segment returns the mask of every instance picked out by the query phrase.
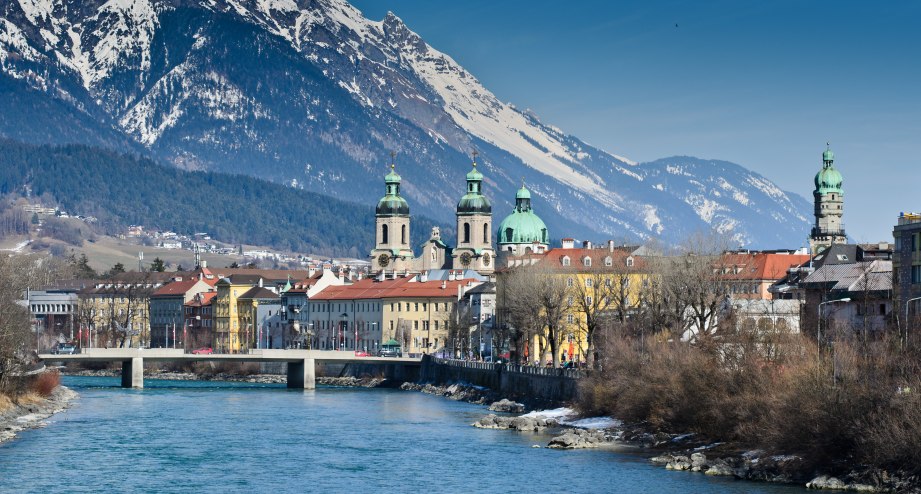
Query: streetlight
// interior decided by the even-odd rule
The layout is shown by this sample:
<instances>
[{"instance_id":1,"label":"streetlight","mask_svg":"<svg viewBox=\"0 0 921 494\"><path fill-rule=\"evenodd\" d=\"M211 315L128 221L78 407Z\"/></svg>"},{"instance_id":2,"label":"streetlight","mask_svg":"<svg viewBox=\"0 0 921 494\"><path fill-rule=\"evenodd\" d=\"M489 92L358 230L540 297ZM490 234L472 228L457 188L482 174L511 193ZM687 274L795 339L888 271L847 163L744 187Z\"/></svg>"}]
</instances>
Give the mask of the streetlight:
<instances>
[{"instance_id":1,"label":"streetlight","mask_svg":"<svg viewBox=\"0 0 921 494\"><path fill-rule=\"evenodd\" d=\"M372 322L371 325L372 329L372 333L376 333L376 328L378 325L378 323L376 322ZM365 351L367 352L367 347L365 347Z\"/></svg>"},{"instance_id":2,"label":"streetlight","mask_svg":"<svg viewBox=\"0 0 921 494\"><path fill-rule=\"evenodd\" d=\"M343 312L340 316L341 322L340 324L337 345L338 350L343 350L344 343L343 338L343 332L345 327L347 323L348 314Z\"/></svg>"}]
</instances>

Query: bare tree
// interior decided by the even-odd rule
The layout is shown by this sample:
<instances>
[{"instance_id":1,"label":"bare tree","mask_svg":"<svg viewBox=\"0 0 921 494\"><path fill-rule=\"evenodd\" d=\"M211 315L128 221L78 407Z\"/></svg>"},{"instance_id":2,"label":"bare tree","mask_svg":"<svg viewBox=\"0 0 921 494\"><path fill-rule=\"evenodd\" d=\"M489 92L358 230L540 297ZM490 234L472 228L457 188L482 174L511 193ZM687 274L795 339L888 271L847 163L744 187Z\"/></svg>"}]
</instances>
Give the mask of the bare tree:
<instances>
[{"instance_id":1,"label":"bare tree","mask_svg":"<svg viewBox=\"0 0 921 494\"><path fill-rule=\"evenodd\" d=\"M468 355L470 350L471 312L469 308L464 304L453 304L448 320L446 322L448 329L448 338L452 352L452 357L455 358Z\"/></svg>"}]
</instances>

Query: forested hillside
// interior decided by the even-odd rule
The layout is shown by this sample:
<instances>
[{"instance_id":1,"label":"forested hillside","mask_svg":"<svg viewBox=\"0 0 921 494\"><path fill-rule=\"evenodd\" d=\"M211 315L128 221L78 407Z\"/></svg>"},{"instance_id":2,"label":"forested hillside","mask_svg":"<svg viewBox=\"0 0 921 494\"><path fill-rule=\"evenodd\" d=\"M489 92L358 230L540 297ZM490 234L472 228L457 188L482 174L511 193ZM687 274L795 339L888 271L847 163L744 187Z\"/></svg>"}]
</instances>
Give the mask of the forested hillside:
<instances>
[{"instance_id":1,"label":"forested hillside","mask_svg":"<svg viewBox=\"0 0 921 494\"><path fill-rule=\"evenodd\" d=\"M53 146L38 146L0 139L0 193L22 195L30 188L33 196L50 197L68 212L97 217L102 233L119 233L130 223L171 230L181 233L207 232L222 242L270 246L277 249L331 255L362 257L372 248L374 225L374 208L245 176L206 172L189 172L160 165L151 160L81 145ZM413 217L413 243L421 243L436 223L424 217ZM447 236L452 229L440 224ZM350 189L345 183L342 188L344 193Z\"/></svg>"}]
</instances>

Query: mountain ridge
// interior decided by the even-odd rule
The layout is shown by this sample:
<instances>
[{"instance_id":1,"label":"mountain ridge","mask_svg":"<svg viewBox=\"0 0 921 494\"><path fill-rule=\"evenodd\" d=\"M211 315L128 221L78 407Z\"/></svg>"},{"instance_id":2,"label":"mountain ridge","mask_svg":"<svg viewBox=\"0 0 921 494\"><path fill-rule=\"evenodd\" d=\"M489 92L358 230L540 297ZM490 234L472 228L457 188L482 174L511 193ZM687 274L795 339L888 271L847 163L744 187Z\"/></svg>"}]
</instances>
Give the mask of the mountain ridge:
<instances>
[{"instance_id":1,"label":"mountain ridge","mask_svg":"<svg viewBox=\"0 0 921 494\"><path fill-rule=\"evenodd\" d=\"M692 231L718 230L749 246L775 246L797 242L809 230L808 201L780 190L764 177L727 162L710 167L685 163L698 185L656 189L648 179L663 177L662 160L639 165L590 145L497 98L449 56L433 48L392 13L372 22L343 0L260 1L252 0L141 0L133 1L19 0L0 11L0 66L3 72L60 101L71 101L79 114L99 120L102 134L114 131L159 158L186 169L243 173L277 181L296 179L311 191L349 196L370 205L377 197L390 150L395 150L411 208L448 222L454 213L443 205L454 203L463 191L463 178L473 149L480 151L480 165L498 217L511 207L515 191L523 180L534 193L536 210L546 221L554 237L661 239L675 244ZM720 173L733 178L729 186L760 199L745 205L726 192ZM0 134L16 137L22 121L0 126ZM755 194L760 182L771 193ZM765 223L778 231L766 234Z\"/></svg>"}]
</instances>

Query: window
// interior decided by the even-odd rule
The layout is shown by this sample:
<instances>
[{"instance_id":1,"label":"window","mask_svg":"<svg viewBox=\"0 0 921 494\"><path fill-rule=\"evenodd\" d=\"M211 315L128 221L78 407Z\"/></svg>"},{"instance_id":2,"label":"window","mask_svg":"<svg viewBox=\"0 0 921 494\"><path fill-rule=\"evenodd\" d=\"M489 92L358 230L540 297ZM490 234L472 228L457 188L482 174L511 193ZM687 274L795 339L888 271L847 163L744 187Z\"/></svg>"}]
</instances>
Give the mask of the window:
<instances>
[{"instance_id":1,"label":"window","mask_svg":"<svg viewBox=\"0 0 921 494\"><path fill-rule=\"evenodd\" d=\"M586 304L587 306L591 306L592 305L593 299L591 296L586 296Z\"/></svg>"},{"instance_id":2,"label":"window","mask_svg":"<svg viewBox=\"0 0 921 494\"><path fill-rule=\"evenodd\" d=\"M570 259L568 256L564 256L562 259L562 265L565 266L570 266Z\"/></svg>"},{"instance_id":3,"label":"window","mask_svg":"<svg viewBox=\"0 0 921 494\"><path fill-rule=\"evenodd\" d=\"M406 229L407 229L406 225L401 225L401 243L404 245L408 244L407 239L407 233Z\"/></svg>"},{"instance_id":4,"label":"window","mask_svg":"<svg viewBox=\"0 0 921 494\"><path fill-rule=\"evenodd\" d=\"M490 242L489 237L489 226L488 222L483 224L483 243L487 243L488 244Z\"/></svg>"},{"instance_id":5,"label":"window","mask_svg":"<svg viewBox=\"0 0 921 494\"><path fill-rule=\"evenodd\" d=\"M583 258L583 264L584 266L589 267L592 265L592 261L591 258L586 256L586 257Z\"/></svg>"},{"instance_id":6,"label":"window","mask_svg":"<svg viewBox=\"0 0 921 494\"><path fill-rule=\"evenodd\" d=\"M585 286L589 288L592 288L593 286L593 279L591 278L587 278L585 281Z\"/></svg>"},{"instance_id":7,"label":"window","mask_svg":"<svg viewBox=\"0 0 921 494\"><path fill-rule=\"evenodd\" d=\"M419 310L419 304L417 301L414 305L414 309L417 313Z\"/></svg>"},{"instance_id":8,"label":"window","mask_svg":"<svg viewBox=\"0 0 921 494\"><path fill-rule=\"evenodd\" d=\"M568 314L567 317L567 322L570 324L574 323L574 317L572 314Z\"/></svg>"},{"instance_id":9,"label":"window","mask_svg":"<svg viewBox=\"0 0 921 494\"><path fill-rule=\"evenodd\" d=\"M609 266L608 267L612 266L612 258L609 256L607 256L604 261L605 266Z\"/></svg>"},{"instance_id":10,"label":"window","mask_svg":"<svg viewBox=\"0 0 921 494\"><path fill-rule=\"evenodd\" d=\"M573 287L574 285L573 278L571 277L567 279L567 287Z\"/></svg>"},{"instance_id":11,"label":"window","mask_svg":"<svg viewBox=\"0 0 921 494\"><path fill-rule=\"evenodd\" d=\"M381 243L386 245L389 241L388 230L388 225L384 224L383 226L382 224L382 238Z\"/></svg>"},{"instance_id":12,"label":"window","mask_svg":"<svg viewBox=\"0 0 921 494\"><path fill-rule=\"evenodd\" d=\"M572 306L574 302L574 298L571 296L569 296L567 300L568 305L571 306Z\"/></svg>"},{"instance_id":13,"label":"window","mask_svg":"<svg viewBox=\"0 0 921 494\"><path fill-rule=\"evenodd\" d=\"M469 223L465 222L463 225L463 238L462 243L469 243L470 241L470 227Z\"/></svg>"},{"instance_id":14,"label":"window","mask_svg":"<svg viewBox=\"0 0 921 494\"><path fill-rule=\"evenodd\" d=\"M513 229L511 228L506 228L505 231L505 241L507 242L511 242L513 237Z\"/></svg>"},{"instance_id":15,"label":"window","mask_svg":"<svg viewBox=\"0 0 921 494\"><path fill-rule=\"evenodd\" d=\"M629 267L633 267L634 265L634 260L632 256L626 258L626 266Z\"/></svg>"}]
</instances>

